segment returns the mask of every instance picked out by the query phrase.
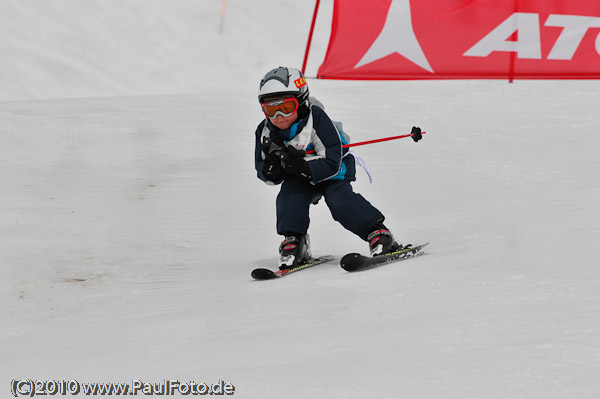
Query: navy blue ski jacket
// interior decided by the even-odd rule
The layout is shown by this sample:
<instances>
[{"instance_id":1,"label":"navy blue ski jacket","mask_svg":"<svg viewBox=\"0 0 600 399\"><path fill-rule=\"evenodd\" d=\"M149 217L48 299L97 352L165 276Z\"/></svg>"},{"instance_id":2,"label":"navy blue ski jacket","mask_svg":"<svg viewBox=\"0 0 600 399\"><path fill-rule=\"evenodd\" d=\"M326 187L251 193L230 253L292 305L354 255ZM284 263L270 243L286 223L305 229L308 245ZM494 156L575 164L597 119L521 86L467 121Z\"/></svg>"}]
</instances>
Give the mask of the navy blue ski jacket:
<instances>
[{"instance_id":1,"label":"navy blue ski jacket","mask_svg":"<svg viewBox=\"0 0 600 399\"><path fill-rule=\"evenodd\" d=\"M309 154L304 157L310 169L312 176L312 185L328 180L341 180L354 181L356 172L355 160L347 148L342 147L346 142L332 121L322 108L316 105L311 105L309 114L295 123L288 129L282 130L273 125L268 119L263 120L258 126L255 132L256 139L255 148L255 167L258 178L271 185L279 184L283 181L270 181L262 173L265 156L262 150L262 138L270 135L270 132L275 132L287 146L293 146L297 149L307 151L314 150L315 154Z\"/></svg>"}]
</instances>

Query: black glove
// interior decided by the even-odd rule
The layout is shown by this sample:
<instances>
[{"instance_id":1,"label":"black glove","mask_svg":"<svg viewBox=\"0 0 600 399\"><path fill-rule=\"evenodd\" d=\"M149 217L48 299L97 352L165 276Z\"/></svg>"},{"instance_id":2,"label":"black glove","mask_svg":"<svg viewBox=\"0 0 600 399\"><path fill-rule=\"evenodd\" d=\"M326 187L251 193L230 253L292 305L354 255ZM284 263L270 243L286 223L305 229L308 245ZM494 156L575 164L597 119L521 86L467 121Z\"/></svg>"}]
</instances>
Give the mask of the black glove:
<instances>
[{"instance_id":1,"label":"black glove","mask_svg":"<svg viewBox=\"0 0 600 399\"><path fill-rule=\"evenodd\" d=\"M422 140L422 136L420 127L417 127L413 126L412 129L411 134L413 135L412 138L415 142L418 142L421 138Z\"/></svg>"},{"instance_id":2,"label":"black glove","mask_svg":"<svg viewBox=\"0 0 600 399\"><path fill-rule=\"evenodd\" d=\"M265 136L262 140L262 150L266 157L272 156L277 159L279 158L279 154L286 151L286 147L284 143L276 138L274 140L273 135L269 137Z\"/></svg>"},{"instance_id":3,"label":"black glove","mask_svg":"<svg viewBox=\"0 0 600 399\"><path fill-rule=\"evenodd\" d=\"M312 179L312 174L307 162L303 159L306 153L302 150L298 150L292 146L288 146L285 152L281 152L279 155L280 163L284 171L285 176L295 176L310 182Z\"/></svg>"},{"instance_id":4,"label":"black glove","mask_svg":"<svg viewBox=\"0 0 600 399\"><path fill-rule=\"evenodd\" d=\"M272 143L271 139L268 137L264 137L262 143L262 148L265 158L263 162L262 171L263 176L269 180L273 182L278 182L284 179L284 170L281 165L279 154L285 150L278 146Z\"/></svg>"},{"instance_id":5,"label":"black glove","mask_svg":"<svg viewBox=\"0 0 600 399\"><path fill-rule=\"evenodd\" d=\"M280 182L284 176L284 172L280 165L278 161L273 163L273 160L269 158L266 158L263 163L262 172L263 175L266 179L275 183Z\"/></svg>"}]
</instances>

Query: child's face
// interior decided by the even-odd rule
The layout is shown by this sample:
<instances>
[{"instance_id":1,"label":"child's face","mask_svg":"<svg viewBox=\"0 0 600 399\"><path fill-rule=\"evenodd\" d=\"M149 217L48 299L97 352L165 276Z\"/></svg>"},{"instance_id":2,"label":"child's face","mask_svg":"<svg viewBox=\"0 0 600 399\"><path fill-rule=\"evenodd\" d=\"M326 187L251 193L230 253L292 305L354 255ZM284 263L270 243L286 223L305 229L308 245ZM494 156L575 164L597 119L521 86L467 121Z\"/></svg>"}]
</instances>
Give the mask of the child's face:
<instances>
[{"instance_id":1,"label":"child's face","mask_svg":"<svg viewBox=\"0 0 600 399\"><path fill-rule=\"evenodd\" d=\"M291 115L285 116L280 113L276 113L275 118L269 117L270 121L279 129L284 130L288 128L297 121L298 117L297 108ZM282 96L277 96L265 99L265 102L272 101L282 100L292 98L295 96L287 95Z\"/></svg>"}]
</instances>

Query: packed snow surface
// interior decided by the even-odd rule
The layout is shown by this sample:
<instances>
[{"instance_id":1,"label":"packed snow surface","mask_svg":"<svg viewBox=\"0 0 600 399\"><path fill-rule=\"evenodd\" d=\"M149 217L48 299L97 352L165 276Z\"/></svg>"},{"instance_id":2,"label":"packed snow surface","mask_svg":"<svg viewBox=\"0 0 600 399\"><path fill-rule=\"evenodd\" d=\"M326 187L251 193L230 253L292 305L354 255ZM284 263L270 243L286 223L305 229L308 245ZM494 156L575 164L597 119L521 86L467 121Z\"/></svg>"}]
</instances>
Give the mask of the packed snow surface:
<instances>
[{"instance_id":1,"label":"packed snow surface","mask_svg":"<svg viewBox=\"0 0 600 399\"><path fill-rule=\"evenodd\" d=\"M278 65L300 66L314 3L294 1L229 1L222 21L222 1L96 0L4 0L0 5L0 295L1 389L8 398L12 379L75 379L81 382L158 382L168 379L212 383L222 380L235 386L234 398L600 398L600 113L600 81L443 81L348 82L308 80L311 91L356 142L403 134L416 124L428 132L419 143L406 139L354 148L371 169L373 185L360 169L354 187L387 215L386 222L401 243L429 243L426 256L360 273L345 273L337 262L345 252L369 252L366 244L333 221L324 203L312 207L310 235L315 255L334 254L338 260L275 281L253 282L249 272L256 267L275 267L279 238L274 231L276 189L257 180L253 166L254 130L262 117L255 98L261 74ZM323 1L307 75L314 75L327 45L331 1Z\"/></svg>"}]
</instances>

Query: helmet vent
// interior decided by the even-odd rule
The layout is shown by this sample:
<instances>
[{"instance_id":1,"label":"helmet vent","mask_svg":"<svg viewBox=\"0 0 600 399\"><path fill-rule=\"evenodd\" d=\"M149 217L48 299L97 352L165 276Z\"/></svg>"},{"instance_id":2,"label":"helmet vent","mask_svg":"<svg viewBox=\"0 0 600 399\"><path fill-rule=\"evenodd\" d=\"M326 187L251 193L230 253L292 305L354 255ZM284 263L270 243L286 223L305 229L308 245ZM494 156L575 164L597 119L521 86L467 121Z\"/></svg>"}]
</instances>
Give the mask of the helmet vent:
<instances>
[{"instance_id":1,"label":"helmet vent","mask_svg":"<svg viewBox=\"0 0 600 399\"><path fill-rule=\"evenodd\" d=\"M289 79L290 75L288 69L284 67L279 67L268 72L261 81L260 87L261 89L268 80L274 79L280 81L284 86L289 87Z\"/></svg>"}]
</instances>

